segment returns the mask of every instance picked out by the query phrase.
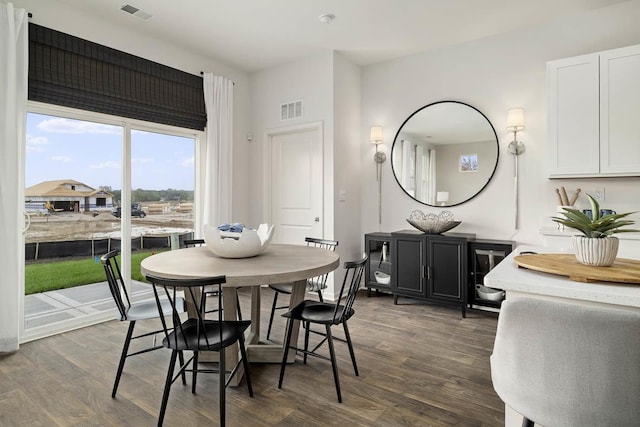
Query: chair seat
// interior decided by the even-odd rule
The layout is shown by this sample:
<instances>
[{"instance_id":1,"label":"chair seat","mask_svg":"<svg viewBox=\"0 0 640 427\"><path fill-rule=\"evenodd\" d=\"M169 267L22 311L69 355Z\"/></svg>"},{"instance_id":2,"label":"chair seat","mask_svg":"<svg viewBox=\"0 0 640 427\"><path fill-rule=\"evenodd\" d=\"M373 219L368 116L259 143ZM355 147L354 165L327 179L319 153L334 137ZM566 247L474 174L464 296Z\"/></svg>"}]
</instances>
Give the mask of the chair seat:
<instances>
[{"instance_id":1,"label":"chair seat","mask_svg":"<svg viewBox=\"0 0 640 427\"><path fill-rule=\"evenodd\" d=\"M237 341L239 337L243 335L245 331L250 325L252 321L226 321L220 322L212 320L204 320L205 331L198 331L198 319L191 318L182 323L182 327L176 327L167 337L163 339L163 346L175 350L217 351L232 344ZM220 329L222 329L222 341L221 336Z\"/></svg>"},{"instance_id":2,"label":"chair seat","mask_svg":"<svg viewBox=\"0 0 640 427\"><path fill-rule=\"evenodd\" d=\"M269 285L270 288L278 292L287 294L291 294L292 292L293 284L291 283L278 283L280 284L275 284Z\"/></svg>"},{"instance_id":3,"label":"chair seat","mask_svg":"<svg viewBox=\"0 0 640 427\"><path fill-rule=\"evenodd\" d=\"M158 317L158 308L155 300L133 303L126 311L126 319L130 321L144 320ZM172 307L168 300L164 299L161 300L161 304L163 315L168 315L172 313ZM176 306L180 308L184 311L185 304L183 298L176 298Z\"/></svg>"},{"instance_id":4,"label":"chair seat","mask_svg":"<svg viewBox=\"0 0 640 427\"><path fill-rule=\"evenodd\" d=\"M305 300L289 311L281 315L284 317L321 324L338 324L333 319L341 319L348 320L354 313L353 309L348 310L343 318L344 306L340 305L338 307L337 314L335 314L335 304L321 302L309 300Z\"/></svg>"},{"instance_id":5,"label":"chair seat","mask_svg":"<svg viewBox=\"0 0 640 427\"><path fill-rule=\"evenodd\" d=\"M269 285L270 288L278 292L288 294L292 294L293 283L282 283L276 284ZM307 284L306 289L307 292L316 292L321 290L326 289L327 285L315 280L307 280Z\"/></svg>"}]
</instances>

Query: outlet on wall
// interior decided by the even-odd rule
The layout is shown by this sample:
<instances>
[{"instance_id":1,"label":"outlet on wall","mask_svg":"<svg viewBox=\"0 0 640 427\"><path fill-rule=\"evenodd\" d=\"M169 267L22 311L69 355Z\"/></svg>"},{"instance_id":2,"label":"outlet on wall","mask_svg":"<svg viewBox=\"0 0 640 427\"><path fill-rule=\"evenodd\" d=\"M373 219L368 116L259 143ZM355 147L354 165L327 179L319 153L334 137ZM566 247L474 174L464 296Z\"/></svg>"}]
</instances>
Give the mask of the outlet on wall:
<instances>
[{"instance_id":1,"label":"outlet on wall","mask_svg":"<svg viewBox=\"0 0 640 427\"><path fill-rule=\"evenodd\" d=\"M597 189L593 189L591 195L600 203L605 201L605 189L603 188L599 188Z\"/></svg>"}]
</instances>

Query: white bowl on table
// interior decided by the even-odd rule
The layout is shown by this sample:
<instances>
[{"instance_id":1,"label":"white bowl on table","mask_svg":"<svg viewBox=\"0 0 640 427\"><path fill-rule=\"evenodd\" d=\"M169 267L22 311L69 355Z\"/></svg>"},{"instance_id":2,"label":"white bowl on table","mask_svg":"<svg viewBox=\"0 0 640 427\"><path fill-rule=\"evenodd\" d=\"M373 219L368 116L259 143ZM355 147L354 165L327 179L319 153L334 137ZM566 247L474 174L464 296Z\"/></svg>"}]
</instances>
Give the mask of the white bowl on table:
<instances>
[{"instance_id":1,"label":"white bowl on table","mask_svg":"<svg viewBox=\"0 0 640 427\"><path fill-rule=\"evenodd\" d=\"M245 258L257 256L263 252L269 244L273 236L274 226L266 224L260 224L257 230L245 228L240 232L231 232L221 231L216 227L207 224L203 225L203 234L207 248L217 256L224 258Z\"/></svg>"}]
</instances>

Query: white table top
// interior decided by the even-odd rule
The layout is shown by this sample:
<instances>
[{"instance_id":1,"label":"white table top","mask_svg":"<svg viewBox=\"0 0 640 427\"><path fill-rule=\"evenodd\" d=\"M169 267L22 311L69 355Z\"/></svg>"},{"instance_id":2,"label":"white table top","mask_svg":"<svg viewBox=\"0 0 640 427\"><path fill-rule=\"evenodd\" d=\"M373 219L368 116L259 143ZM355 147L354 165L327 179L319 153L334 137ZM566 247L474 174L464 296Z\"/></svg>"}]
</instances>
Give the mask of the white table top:
<instances>
[{"instance_id":1,"label":"white table top","mask_svg":"<svg viewBox=\"0 0 640 427\"><path fill-rule=\"evenodd\" d=\"M305 280L335 270L339 265L339 257L337 253L324 249L304 246L271 244L263 253L256 257L235 259L219 258L205 247L197 247L164 252L148 257L141 262L141 271L143 275L149 274L165 278L186 278L209 277L221 275L226 275L226 286L257 286L261 285Z\"/></svg>"},{"instance_id":2,"label":"white table top","mask_svg":"<svg viewBox=\"0 0 640 427\"><path fill-rule=\"evenodd\" d=\"M486 286L505 290L509 296L509 291L542 296L566 298L574 300L616 305L620 306L640 308L640 285L611 283L607 282L589 283L578 282L570 280L567 277L520 268L515 264L513 257L524 251L533 251L539 253L567 253L566 250L548 247L526 246L520 246L501 262L485 276L484 282Z\"/></svg>"}]
</instances>

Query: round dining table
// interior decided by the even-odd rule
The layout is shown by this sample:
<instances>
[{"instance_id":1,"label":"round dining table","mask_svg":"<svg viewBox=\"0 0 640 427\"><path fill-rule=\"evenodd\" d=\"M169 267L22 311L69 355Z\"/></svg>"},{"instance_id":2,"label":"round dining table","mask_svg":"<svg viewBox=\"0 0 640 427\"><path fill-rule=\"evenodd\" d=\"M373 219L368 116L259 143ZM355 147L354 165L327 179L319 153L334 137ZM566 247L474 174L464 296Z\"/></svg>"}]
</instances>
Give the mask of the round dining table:
<instances>
[{"instance_id":1,"label":"round dining table","mask_svg":"<svg viewBox=\"0 0 640 427\"><path fill-rule=\"evenodd\" d=\"M247 258L223 258L215 255L206 246L174 250L156 254L142 260L140 267L142 275L151 275L163 278L192 278L211 277L224 275L226 279L225 287L251 287L251 325L246 343L249 362L268 363L280 363L284 349L282 344L270 341L266 342L260 341L260 286L279 283L292 282L293 286L289 307L293 308L303 300L306 289L307 279L333 271L339 266L339 257L337 253L325 249L296 245L271 244L258 256ZM234 320L237 316L237 302L234 292L223 292L224 319ZM238 359L238 349L230 347L225 355L230 366L234 366ZM295 351L290 350L288 361L292 363L295 359ZM294 326L294 336L298 335L299 321ZM236 384L243 375L236 375ZM208 357L204 355L200 361L207 361Z\"/></svg>"}]
</instances>

